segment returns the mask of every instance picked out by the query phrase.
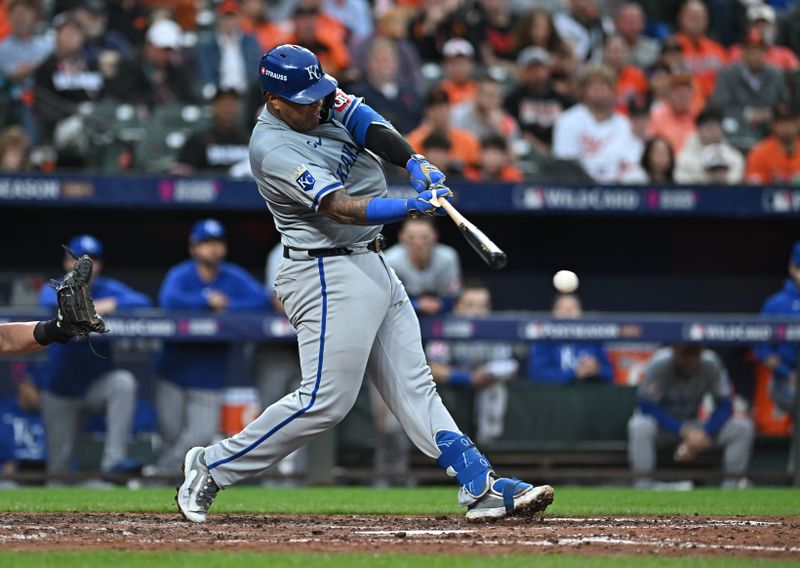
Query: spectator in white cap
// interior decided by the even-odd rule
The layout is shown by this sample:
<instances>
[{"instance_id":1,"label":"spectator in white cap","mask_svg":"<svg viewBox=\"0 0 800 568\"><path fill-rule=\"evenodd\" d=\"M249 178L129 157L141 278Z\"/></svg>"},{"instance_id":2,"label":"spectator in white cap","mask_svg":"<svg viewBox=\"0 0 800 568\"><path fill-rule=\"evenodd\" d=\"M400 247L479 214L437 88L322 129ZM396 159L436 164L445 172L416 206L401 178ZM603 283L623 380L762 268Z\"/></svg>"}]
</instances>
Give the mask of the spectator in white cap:
<instances>
[{"instance_id":1,"label":"spectator in white cap","mask_svg":"<svg viewBox=\"0 0 800 568\"><path fill-rule=\"evenodd\" d=\"M193 89L195 78L183 62L180 51L183 43L183 31L175 21L162 19L154 22L147 31L145 45L138 59L124 61L118 67L114 76L106 78L106 96L126 102L143 103L149 106L174 103L194 103L197 97Z\"/></svg>"},{"instance_id":2,"label":"spectator in white cap","mask_svg":"<svg viewBox=\"0 0 800 568\"><path fill-rule=\"evenodd\" d=\"M448 93L450 104L455 105L474 99L477 89L477 85L473 78L475 51L471 43L464 38L452 38L445 43L442 49L443 58L444 79L439 86Z\"/></svg>"},{"instance_id":3,"label":"spectator in white cap","mask_svg":"<svg viewBox=\"0 0 800 568\"><path fill-rule=\"evenodd\" d=\"M731 155L731 150L725 144L711 144L703 149L701 157L701 162L704 170L705 182L710 185L728 185L728 176L734 159Z\"/></svg>"},{"instance_id":4,"label":"spectator in white cap","mask_svg":"<svg viewBox=\"0 0 800 568\"><path fill-rule=\"evenodd\" d=\"M680 184L699 184L706 183L706 174L702 159L703 151L710 146L725 147L729 165L727 172L726 183L731 184L741 183L744 174L745 160L742 154L725 139L722 127L722 113L712 108L707 108L698 115L696 119L697 130L689 136L682 150L677 157L675 173L675 181Z\"/></svg>"},{"instance_id":5,"label":"spectator in white cap","mask_svg":"<svg viewBox=\"0 0 800 568\"><path fill-rule=\"evenodd\" d=\"M776 12L772 6L761 3L754 3L747 9L748 33L754 29L759 32L766 47L764 58L766 64L780 69L784 71L793 71L800 68L800 63L797 56L791 48L776 44L778 28L776 22ZM731 47L729 59L733 62L741 60L743 48L738 44Z\"/></svg>"}]
</instances>

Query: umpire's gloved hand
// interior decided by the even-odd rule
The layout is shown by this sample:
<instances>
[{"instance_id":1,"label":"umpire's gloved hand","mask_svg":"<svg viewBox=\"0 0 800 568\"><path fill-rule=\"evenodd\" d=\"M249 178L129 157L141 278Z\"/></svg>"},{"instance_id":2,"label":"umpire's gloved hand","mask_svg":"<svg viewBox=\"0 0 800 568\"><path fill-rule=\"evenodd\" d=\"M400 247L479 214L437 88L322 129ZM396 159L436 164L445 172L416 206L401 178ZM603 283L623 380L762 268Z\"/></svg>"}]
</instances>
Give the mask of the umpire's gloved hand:
<instances>
[{"instance_id":1,"label":"umpire's gloved hand","mask_svg":"<svg viewBox=\"0 0 800 568\"><path fill-rule=\"evenodd\" d=\"M443 184L446 178L444 174L423 155L419 154L413 154L406 164L406 168L410 175L410 184L419 194L429 189L434 185Z\"/></svg>"},{"instance_id":2,"label":"umpire's gloved hand","mask_svg":"<svg viewBox=\"0 0 800 568\"><path fill-rule=\"evenodd\" d=\"M446 199L450 201L453 195L452 191L445 186L438 184L434 189L421 192L416 198L411 198L407 200L407 208L411 217L416 218L422 215L433 216L446 216L447 214L444 208L435 206L432 201L434 194L440 199Z\"/></svg>"}]
</instances>

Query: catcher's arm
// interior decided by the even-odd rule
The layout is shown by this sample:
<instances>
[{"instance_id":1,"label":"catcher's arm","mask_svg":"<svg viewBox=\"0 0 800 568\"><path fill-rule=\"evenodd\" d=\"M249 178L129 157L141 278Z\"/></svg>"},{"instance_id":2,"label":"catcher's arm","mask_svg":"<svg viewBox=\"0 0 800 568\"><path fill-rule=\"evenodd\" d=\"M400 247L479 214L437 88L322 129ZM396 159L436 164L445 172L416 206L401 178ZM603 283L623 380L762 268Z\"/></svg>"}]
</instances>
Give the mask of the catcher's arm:
<instances>
[{"instance_id":1,"label":"catcher's arm","mask_svg":"<svg viewBox=\"0 0 800 568\"><path fill-rule=\"evenodd\" d=\"M0 354L23 354L37 351L43 349L44 345L40 344L35 338L34 328L42 322L14 322L10 323L0 324Z\"/></svg>"},{"instance_id":2,"label":"catcher's arm","mask_svg":"<svg viewBox=\"0 0 800 568\"><path fill-rule=\"evenodd\" d=\"M58 307L56 317L46 322L39 322L34 329L34 338L41 345L46 346L53 342L64 343L77 336L87 336L91 333L107 333L103 319L96 312L90 291L90 285L93 267L93 262L88 255L78 257L65 245L65 249L73 258L76 262L60 282L54 281L53 286L56 291Z\"/></svg>"}]
</instances>

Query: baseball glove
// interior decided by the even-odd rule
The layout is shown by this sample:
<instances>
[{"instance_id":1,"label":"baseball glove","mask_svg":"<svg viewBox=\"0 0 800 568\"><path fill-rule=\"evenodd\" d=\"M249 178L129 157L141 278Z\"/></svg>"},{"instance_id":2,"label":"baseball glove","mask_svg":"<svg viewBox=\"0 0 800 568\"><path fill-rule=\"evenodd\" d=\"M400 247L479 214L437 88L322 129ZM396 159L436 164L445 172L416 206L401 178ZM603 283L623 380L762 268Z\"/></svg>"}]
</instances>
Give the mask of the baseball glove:
<instances>
[{"instance_id":1,"label":"baseball glove","mask_svg":"<svg viewBox=\"0 0 800 568\"><path fill-rule=\"evenodd\" d=\"M96 312L90 290L90 282L93 270L93 261L88 255L78 256L65 245L65 249L76 261L72 269L68 271L60 282L53 280L53 286L56 291L58 304L57 317L58 327L66 334L72 337L79 336L87 336L91 333L108 333L104 321Z\"/></svg>"}]
</instances>

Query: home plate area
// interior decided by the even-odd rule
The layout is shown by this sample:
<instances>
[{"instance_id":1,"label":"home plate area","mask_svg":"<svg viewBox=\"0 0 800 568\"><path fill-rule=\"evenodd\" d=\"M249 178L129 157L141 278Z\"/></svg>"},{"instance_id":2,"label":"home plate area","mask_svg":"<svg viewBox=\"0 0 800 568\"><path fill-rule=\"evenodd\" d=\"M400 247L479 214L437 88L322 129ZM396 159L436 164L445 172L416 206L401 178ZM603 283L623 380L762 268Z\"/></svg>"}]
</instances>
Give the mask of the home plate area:
<instances>
[{"instance_id":1,"label":"home plate area","mask_svg":"<svg viewBox=\"0 0 800 568\"><path fill-rule=\"evenodd\" d=\"M592 555L642 554L743 556L769 558L800 558L800 517L646 517L539 517L475 524L454 516L318 515L212 515L206 524L196 525L184 521L176 514L86 513L1 513L0 518L0 548L7 550L78 550L95 549L118 550L223 550L333 552L394 552L424 554L551 554L555 552Z\"/></svg>"}]
</instances>

